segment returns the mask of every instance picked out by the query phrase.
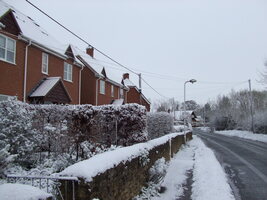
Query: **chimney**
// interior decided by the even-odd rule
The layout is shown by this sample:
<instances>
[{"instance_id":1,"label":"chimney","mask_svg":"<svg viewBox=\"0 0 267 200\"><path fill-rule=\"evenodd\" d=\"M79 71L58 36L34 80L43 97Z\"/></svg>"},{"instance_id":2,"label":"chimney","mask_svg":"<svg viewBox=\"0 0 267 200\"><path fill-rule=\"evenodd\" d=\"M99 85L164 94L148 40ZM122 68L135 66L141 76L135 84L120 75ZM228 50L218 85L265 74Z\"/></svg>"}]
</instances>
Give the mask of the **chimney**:
<instances>
[{"instance_id":1,"label":"chimney","mask_svg":"<svg viewBox=\"0 0 267 200\"><path fill-rule=\"evenodd\" d=\"M128 79L129 79L129 73L124 73L123 76L123 80Z\"/></svg>"},{"instance_id":2,"label":"chimney","mask_svg":"<svg viewBox=\"0 0 267 200\"><path fill-rule=\"evenodd\" d=\"M93 47L89 45L86 49L86 53L92 57L94 57L94 48Z\"/></svg>"}]
</instances>

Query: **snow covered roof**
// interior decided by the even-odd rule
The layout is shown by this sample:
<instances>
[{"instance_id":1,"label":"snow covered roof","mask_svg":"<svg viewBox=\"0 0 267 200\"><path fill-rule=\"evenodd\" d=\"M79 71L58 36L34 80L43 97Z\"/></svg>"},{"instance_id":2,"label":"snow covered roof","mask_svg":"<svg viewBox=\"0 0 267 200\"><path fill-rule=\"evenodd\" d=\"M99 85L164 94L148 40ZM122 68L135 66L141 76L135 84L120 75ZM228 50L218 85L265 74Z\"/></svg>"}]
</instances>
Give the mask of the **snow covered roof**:
<instances>
[{"instance_id":1,"label":"snow covered roof","mask_svg":"<svg viewBox=\"0 0 267 200\"><path fill-rule=\"evenodd\" d=\"M49 77L42 81L42 82L37 88L30 96L31 97L39 97L46 96L51 89L56 85L61 78L59 77Z\"/></svg>"},{"instance_id":2,"label":"snow covered roof","mask_svg":"<svg viewBox=\"0 0 267 200\"><path fill-rule=\"evenodd\" d=\"M2 1L0 1L0 17L2 17L6 12L11 11L21 31L21 36L26 39L30 40L34 43L40 45L40 46L52 51L53 52L58 54L63 57L68 57L65 55L65 51L66 45L62 44L58 41L51 35L47 32L38 24L31 18L28 16L22 13L13 7L6 3Z\"/></svg>"},{"instance_id":3,"label":"snow covered roof","mask_svg":"<svg viewBox=\"0 0 267 200\"><path fill-rule=\"evenodd\" d=\"M47 199L52 197L52 195L40 189L29 185L20 184L16 184L6 183L8 184L4 184L0 185L0 194L1 200L24 200L28 199L32 200Z\"/></svg>"},{"instance_id":4,"label":"snow covered roof","mask_svg":"<svg viewBox=\"0 0 267 200\"><path fill-rule=\"evenodd\" d=\"M121 83L121 79L122 75L121 71L115 70L117 69L112 69L103 65L103 62L92 57L85 52L81 50L73 45L70 45L72 51L76 60L78 60L89 68L96 74L101 77L106 78L111 82L112 82L119 86L123 87L123 85ZM104 73L103 74L103 69L106 72Z\"/></svg>"}]
</instances>

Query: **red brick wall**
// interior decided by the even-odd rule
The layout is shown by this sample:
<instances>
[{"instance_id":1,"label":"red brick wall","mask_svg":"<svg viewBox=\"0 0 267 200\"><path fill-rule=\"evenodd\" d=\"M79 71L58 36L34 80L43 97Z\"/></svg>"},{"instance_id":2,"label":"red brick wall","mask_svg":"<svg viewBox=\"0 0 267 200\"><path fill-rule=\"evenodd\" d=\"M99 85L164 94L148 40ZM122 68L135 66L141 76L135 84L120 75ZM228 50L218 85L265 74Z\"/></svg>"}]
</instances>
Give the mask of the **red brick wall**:
<instances>
[{"instance_id":1,"label":"red brick wall","mask_svg":"<svg viewBox=\"0 0 267 200\"><path fill-rule=\"evenodd\" d=\"M127 94L127 103L137 103L145 106L148 112L149 110L150 112L150 104L148 104L142 97L141 103L140 100L140 93L134 88L132 86Z\"/></svg>"},{"instance_id":2,"label":"red brick wall","mask_svg":"<svg viewBox=\"0 0 267 200\"><path fill-rule=\"evenodd\" d=\"M105 81L105 94L100 94L100 80L98 80L98 105L101 105L110 104L112 100L118 99L119 97L120 88L119 87L114 85L114 97L111 97L111 87L112 83ZM126 92L124 89L124 100L125 98Z\"/></svg>"},{"instance_id":3,"label":"red brick wall","mask_svg":"<svg viewBox=\"0 0 267 200\"><path fill-rule=\"evenodd\" d=\"M3 61L0 60L0 94L8 95L13 96L18 96L18 100L22 100L23 96L23 94L24 66L25 47L25 43L21 41L17 41L16 44L16 59L15 64L13 64ZM10 35L7 35L11 38L16 40L16 37L10 37Z\"/></svg>"},{"instance_id":4,"label":"red brick wall","mask_svg":"<svg viewBox=\"0 0 267 200\"><path fill-rule=\"evenodd\" d=\"M82 72L82 78L81 95L81 104L90 104L95 105L96 97L95 95L96 91L96 81L97 79L94 74L89 68L85 67L84 68Z\"/></svg>"},{"instance_id":5,"label":"red brick wall","mask_svg":"<svg viewBox=\"0 0 267 200\"><path fill-rule=\"evenodd\" d=\"M40 81L41 80L46 77L61 77L63 81L63 83L71 97L71 104L78 104L79 102L79 70L82 69L77 66L73 65L73 63L69 60L65 61L61 58L57 57L52 54L46 53L49 55L48 62L48 75L42 73L41 65L42 61L42 53L43 51L33 46L30 46L28 50L28 63L27 84L27 96L31 91ZM66 81L64 79L64 62L71 63L73 67L72 82Z\"/></svg>"}]
</instances>

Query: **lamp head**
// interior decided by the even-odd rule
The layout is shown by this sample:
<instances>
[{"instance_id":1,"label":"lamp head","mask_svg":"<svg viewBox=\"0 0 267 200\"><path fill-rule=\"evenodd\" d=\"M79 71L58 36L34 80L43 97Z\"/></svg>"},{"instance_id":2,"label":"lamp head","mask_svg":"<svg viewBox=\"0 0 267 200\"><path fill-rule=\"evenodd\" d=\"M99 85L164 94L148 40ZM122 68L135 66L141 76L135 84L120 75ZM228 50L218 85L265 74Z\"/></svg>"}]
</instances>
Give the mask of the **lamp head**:
<instances>
[{"instance_id":1,"label":"lamp head","mask_svg":"<svg viewBox=\"0 0 267 200\"><path fill-rule=\"evenodd\" d=\"M194 79L192 79L188 81L193 84L193 83L198 82Z\"/></svg>"}]
</instances>

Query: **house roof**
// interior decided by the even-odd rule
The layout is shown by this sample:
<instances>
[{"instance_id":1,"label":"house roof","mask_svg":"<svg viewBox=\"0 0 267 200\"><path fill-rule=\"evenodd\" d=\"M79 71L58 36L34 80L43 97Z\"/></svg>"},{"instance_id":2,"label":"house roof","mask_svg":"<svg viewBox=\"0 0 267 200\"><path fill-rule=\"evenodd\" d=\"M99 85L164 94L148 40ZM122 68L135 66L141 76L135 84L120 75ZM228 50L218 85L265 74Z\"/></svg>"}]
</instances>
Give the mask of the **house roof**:
<instances>
[{"instance_id":1,"label":"house roof","mask_svg":"<svg viewBox=\"0 0 267 200\"><path fill-rule=\"evenodd\" d=\"M109 81L118 86L122 87L125 85L121 84L121 79L122 75L121 71L119 71L115 69L110 69L109 67L105 67L103 64L103 62L92 57L85 52L81 50L73 45L70 45L72 51L76 60L79 62L83 63L85 65L90 69L98 76L104 78Z\"/></svg>"},{"instance_id":2,"label":"house roof","mask_svg":"<svg viewBox=\"0 0 267 200\"><path fill-rule=\"evenodd\" d=\"M49 92L61 79L60 77L49 77L45 79L40 83L40 85L28 96L31 97L39 97L46 96Z\"/></svg>"},{"instance_id":3,"label":"house roof","mask_svg":"<svg viewBox=\"0 0 267 200\"><path fill-rule=\"evenodd\" d=\"M2 1L0 1L0 17L2 17L10 11L13 15L21 31L20 36L25 39L30 40L34 43L40 45L40 46L46 48L44 49L50 50L65 58L68 58L65 54L65 50L67 45L62 44L58 41L44 29L36 22L30 17L24 14L8 4Z\"/></svg>"}]
</instances>

